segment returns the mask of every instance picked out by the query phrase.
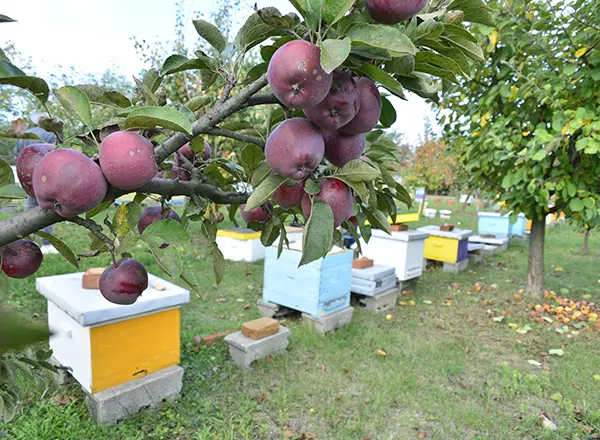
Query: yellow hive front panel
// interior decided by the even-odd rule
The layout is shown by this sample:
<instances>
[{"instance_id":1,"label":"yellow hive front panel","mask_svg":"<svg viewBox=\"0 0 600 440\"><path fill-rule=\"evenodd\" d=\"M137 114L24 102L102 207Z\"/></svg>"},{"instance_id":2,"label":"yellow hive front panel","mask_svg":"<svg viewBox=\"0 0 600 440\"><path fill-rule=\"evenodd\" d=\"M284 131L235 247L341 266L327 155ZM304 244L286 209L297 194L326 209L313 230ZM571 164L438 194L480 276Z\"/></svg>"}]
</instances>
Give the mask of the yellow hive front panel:
<instances>
[{"instance_id":1,"label":"yellow hive front panel","mask_svg":"<svg viewBox=\"0 0 600 440\"><path fill-rule=\"evenodd\" d=\"M455 239L433 236L431 236L425 240L424 258L439 261L451 263L456 263L458 255L458 249L459 241Z\"/></svg>"},{"instance_id":2,"label":"yellow hive front panel","mask_svg":"<svg viewBox=\"0 0 600 440\"><path fill-rule=\"evenodd\" d=\"M526 222L526 229L527 231L531 231L532 224L532 220L527 219Z\"/></svg>"},{"instance_id":3,"label":"yellow hive front panel","mask_svg":"<svg viewBox=\"0 0 600 440\"><path fill-rule=\"evenodd\" d=\"M94 328L90 330L92 370L92 392L98 392L147 375L180 363L180 308L174 309Z\"/></svg>"}]
</instances>

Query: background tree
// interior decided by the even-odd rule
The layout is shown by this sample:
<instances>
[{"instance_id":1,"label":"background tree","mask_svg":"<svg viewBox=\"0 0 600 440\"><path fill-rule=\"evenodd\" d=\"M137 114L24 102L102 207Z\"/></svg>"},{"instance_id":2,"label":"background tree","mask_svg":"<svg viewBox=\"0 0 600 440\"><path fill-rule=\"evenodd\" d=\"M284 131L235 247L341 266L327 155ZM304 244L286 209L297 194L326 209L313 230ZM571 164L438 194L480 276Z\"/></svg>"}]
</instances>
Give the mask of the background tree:
<instances>
[{"instance_id":1,"label":"background tree","mask_svg":"<svg viewBox=\"0 0 600 440\"><path fill-rule=\"evenodd\" d=\"M439 117L448 134L448 143L472 176L474 185L487 192L490 197L499 196L509 210L525 213L532 221L529 253L528 288L533 295L541 297L544 287L544 252L545 218L548 213L562 211L569 217L576 213L585 221L595 218L598 212L599 188L597 177L600 170L600 113L597 106L600 101L600 29L597 25L598 4L586 1L524 0L501 1L495 0L488 3L496 12L497 28L477 26L486 37L487 62L471 71L472 80L462 80L444 97Z\"/></svg>"},{"instance_id":2,"label":"background tree","mask_svg":"<svg viewBox=\"0 0 600 440\"><path fill-rule=\"evenodd\" d=\"M430 130L426 130L423 135L421 142L416 148L405 173L403 183L408 186L415 188L422 187L429 191L437 192L441 190L447 190L453 186L455 180L456 170L455 161L443 140L437 138Z\"/></svg>"}]
</instances>

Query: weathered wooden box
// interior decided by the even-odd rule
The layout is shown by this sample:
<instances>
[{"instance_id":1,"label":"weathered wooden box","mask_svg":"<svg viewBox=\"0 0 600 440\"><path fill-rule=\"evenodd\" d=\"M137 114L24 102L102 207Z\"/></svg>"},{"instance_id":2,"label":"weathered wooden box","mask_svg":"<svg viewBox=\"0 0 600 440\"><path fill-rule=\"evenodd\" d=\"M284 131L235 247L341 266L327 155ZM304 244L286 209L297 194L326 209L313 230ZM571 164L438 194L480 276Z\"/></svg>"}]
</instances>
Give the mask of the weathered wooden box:
<instances>
[{"instance_id":1,"label":"weathered wooden box","mask_svg":"<svg viewBox=\"0 0 600 440\"><path fill-rule=\"evenodd\" d=\"M468 237L473 234L471 230L454 229L453 231L448 232L440 230L439 226L430 225L416 229L419 231L428 233L430 237L425 240L425 245L424 256L426 259L450 263L457 263L468 259Z\"/></svg>"},{"instance_id":2,"label":"weathered wooden box","mask_svg":"<svg viewBox=\"0 0 600 440\"><path fill-rule=\"evenodd\" d=\"M265 258L265 248L260 240L261 233L250 229L236 228L231 229L226 229L218 230L216 240L218 246L226 260L235 261L244 261L251 262L261 260Z\"/></svg>"},{"instance_id":3,"label":"weathered wooden box","mask_svg":"<svg viewBox=\"0 0 600 440\"><path fill-rule=\"evenodd\" d=\"M376 265L363 269L352 268L352 277L351 292L372 297L395 287L396 285L396 277L394 267L381 265Z\"/></svg>"},{"instance_id":4,"label":"weathered wooden box","mask_svg":"<svg viewBox=\"0 0 600 440\"><path fill-rule=\"evenodd\" d=\"M392 232L390 236L385 232L374 228L368 244L361 239L361 247L364 255L374 260L376 264L391 266L395 268L396 275L399 280L404 281L418 277L422 274L425 242L429 234L418 231L408 231Z\"/></svg>"},{"instance_id":5,"label":"weathered wooden box","mask_svg":"<svg viewBox=\"0 0 600 440\"><path fill-rule=\"evenodd\" d=\"M127 306L113 304L103 298L98 289L82 289L82 273L67 274L36 279L36 288L48 301L48 324L53 334L50 338L50 347L56 360L69 369L71 374L88 393L97 393L176 365L180 363L180 306L189 302L189 291L149 274L149 286L135 304ZM154 286L165 287L158 291Z\"/></svg>"},{"instance_id":6,"label":"weathered wooden box","mask_svg":"<svg viewBox=\"0 0 600 440\"><path fill-rule=\"evenodd\" d=\"M273 246L266 248L264 275L263 300L306 313L316 318L322 317L348 307L350 302L350 288L351 284L353 251L341 249L334 247L326 257L300 267L302 242L291 242L289 251L285 246L279 259L277 259L277 248Z\"/></svg>"}]
</instances>

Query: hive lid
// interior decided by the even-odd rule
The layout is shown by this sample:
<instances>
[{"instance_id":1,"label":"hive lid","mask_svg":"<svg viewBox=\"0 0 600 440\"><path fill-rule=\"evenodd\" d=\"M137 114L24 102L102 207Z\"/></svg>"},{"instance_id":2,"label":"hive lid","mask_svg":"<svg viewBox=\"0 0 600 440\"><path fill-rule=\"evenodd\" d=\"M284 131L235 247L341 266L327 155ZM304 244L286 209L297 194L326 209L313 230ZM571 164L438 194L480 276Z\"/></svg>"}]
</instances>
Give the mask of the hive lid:
<instances>
[{"instance_id":1,"label":"hive lid","mask_svg":"<svg viewBox=\"0 0 600 440\"><path fill-rule=\"evenodd\" d=\"M395 274L395 268L390 266L379 265L375 265L364 269L352 269L352 278L354 278L372 281L376 281L391 275Z\"/></svg>"},{"instance_id":2,"label":"hive lid","mask_svg":"<svg viewBox=\"0 0 600 440\"><path fill-rule=\"evenodd\" d=\"M417 230L403 231L392 231L391 236L384 231L379 229L372 229L372 236L376 236L376 237L390 240L407 242L419 240L423 240L429 237L429 233Z\"/></svg>"},{"instance_id":3,"label":"hive lid","mask_svg":"<svg viewBox=\"0 0 600 440\"><path fill-rule=\"evenodd\" d=\"M116 320L120 320L146 314L158 312L165 309L176 307L189 302L189 291L149 274L149 286L135 303L131 305L118 305L105 300L98 289L82 289L82 272L69 274L38 278L36 282L36 289L51 302L83 326L95 326ZM158 290L154 287L164 287L164 290Z\"/></svg>"},{"instance_id":4,"label":"hive lid","mask_svg":"<svg viewBox=\"0 0 600 440\"><path fill-rule=\"evenodd\" d=\"M455 229L452 231L441 231L439 226L430 225L428 226L421 227L416 230L428 233L433 236L462 240L472 235L472 231L470 230Z\"/></svg>"},{"instance_id":5,"label":"hive lid","mask_svg":"<svg viewBox=\"0 0 600 440\"><path fill-rule=\"evenodd\" d=\"M259 239L261 235L261 232L257 232L250 229L242 228L232 228L230 229L221 229L217 231L217 236L222 237L227 237L236 239L241 240L248 240Z\"/></svg>"},{"instance_id":6,"label":"hive lid","mask_svg":"<svg viewBox=\"0 0 600 440\"><path fill-rule=\"evenodd\" d=\"M481 217L500 217L502 216L501 213L497 212L478 212L478 216Z\"/></svg>"},{"instance_id":7,"label":"hive lid","mask_svg":"<svg viewBox=\"0 0 600 440\"><path fill-rule=\"evenodd\" d=\"M470 236L468 240L469 240L469 243L479 243L493 245L503 245L509 242L508 238L494 237L495 238L489 237L482 237L478 235L474 236Z\"/></svg>"}]
</instances>

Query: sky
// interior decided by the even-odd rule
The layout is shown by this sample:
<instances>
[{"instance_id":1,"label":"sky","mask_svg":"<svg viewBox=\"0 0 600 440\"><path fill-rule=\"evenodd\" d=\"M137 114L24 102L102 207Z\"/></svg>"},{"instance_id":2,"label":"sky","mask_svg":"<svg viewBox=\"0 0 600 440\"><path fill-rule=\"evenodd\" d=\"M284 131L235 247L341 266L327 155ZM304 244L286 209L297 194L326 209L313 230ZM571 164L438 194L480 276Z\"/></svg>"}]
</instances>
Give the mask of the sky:
<instances>
[{"instance_id":1,"label":"sky","mask_svg":"<svg viewBox=\"0 0 600 440\"><path fill-rule=\"evenodd\" d=\"M52 72L65 71L72 65L78 72L100 74L109 68L130 77L146 67L135 50L132 37L149 42L170 41L174 40L174 29L176 10L175 2L171 0L24 0L3 3L0 12L16 20L16 23L0 24L0 47L11 40L25 56L31 56L38 75L45 78ZM397 111L398 119L393 128L404 133L406 140L413 144L417 142L423 130L425 115L434 121L435 117L424 100L409 92L407 102L393 97L392 101ZM191 22L197 13L207 18L216 7L216 0L184 0L186 41L192 46L198 37ZM283 14L295 10L287 0L242 0L243 7L237 12L234 33L250 13L255 2L259 7L276 6Z\"/></svg>"}]
</instances>

